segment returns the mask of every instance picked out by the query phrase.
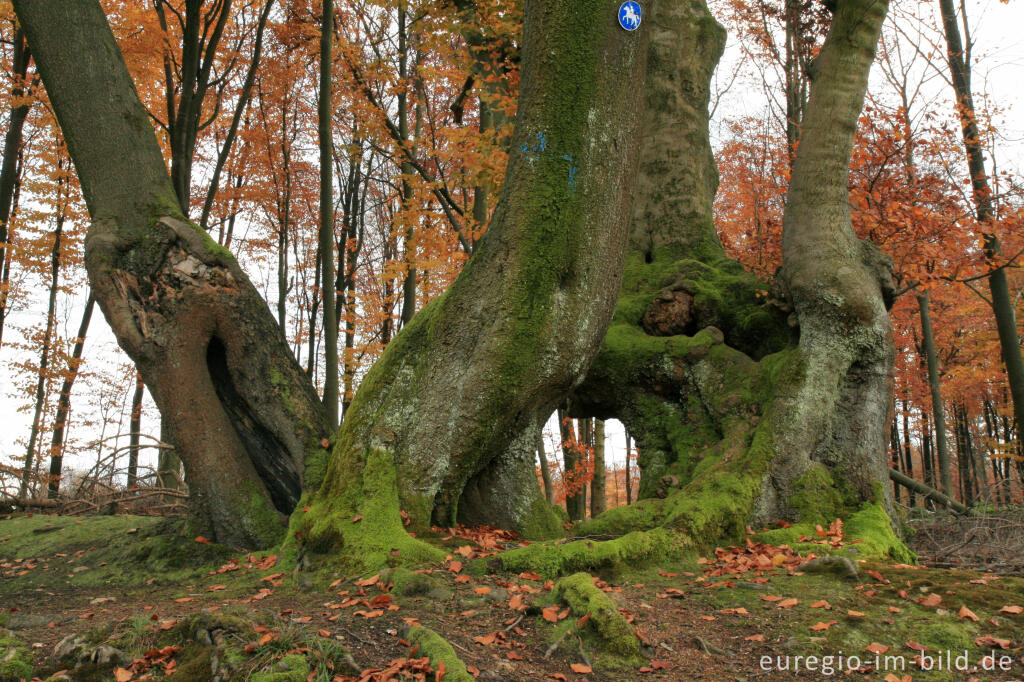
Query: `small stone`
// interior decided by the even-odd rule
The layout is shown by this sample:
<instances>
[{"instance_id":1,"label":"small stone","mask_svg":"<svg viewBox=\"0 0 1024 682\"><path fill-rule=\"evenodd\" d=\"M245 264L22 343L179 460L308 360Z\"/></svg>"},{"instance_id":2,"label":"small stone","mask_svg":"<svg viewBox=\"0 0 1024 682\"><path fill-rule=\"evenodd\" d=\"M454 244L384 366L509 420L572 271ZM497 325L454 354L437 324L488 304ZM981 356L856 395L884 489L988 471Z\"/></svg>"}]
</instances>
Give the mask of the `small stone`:
<instances>
[{"instance_id":1,"label":"small stone","mask_svg":"<svg viewBox=\"0 0 1024 682\"><path fill-rule=\"evenodd\" d=\"M86 647L86 640L84 636L72 633L63 638L54 648L53 659L59 662L78 658L79 653Z\"/></svg>"},{"instance_id":2,"label":"small stone","mask_svg":"<svg viewBox=\"0 0 1024 682\"><path fill-rule=\"evenodd\" d=\"M100 666L117 665L128 664L130 660L125 653L114 647L107 645L100 645L91 652L88 658Z\"/></svg>"}]
</instances>

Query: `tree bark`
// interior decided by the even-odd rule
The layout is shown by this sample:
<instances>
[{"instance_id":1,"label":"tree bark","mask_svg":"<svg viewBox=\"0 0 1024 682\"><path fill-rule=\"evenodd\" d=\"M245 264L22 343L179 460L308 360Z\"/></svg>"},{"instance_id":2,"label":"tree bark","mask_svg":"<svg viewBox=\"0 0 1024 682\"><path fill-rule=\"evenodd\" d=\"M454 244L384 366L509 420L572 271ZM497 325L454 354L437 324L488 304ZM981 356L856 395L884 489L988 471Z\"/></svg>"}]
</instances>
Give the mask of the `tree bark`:
<instances>
[{"instance_id":1,"label":"tree bark","mask_svg":"<svg viewBox=\"0 0 1024 682\"><path fill-rule=\"evenodd\" d=\"M98 1L54 3L43 0L18 0L15 7L74 160L92 220L86 239L85 262L96 299L122 347L135 362L166 422L189 479L191 508L197 531L214 541L237 546L265 547L281 539L284 519L298 500L304 477L319 475L325 456L319 441L327 436L324 408L293 356L270 312L231 254L185 220L148 119Z\"/></svg>"},{"instance_id":2,"label":"tree bark","mask_svg":"<svg viewBox=\"0 0 1024 682\"><path fill-rule=\"evenodd\" d=\"M368 565L384 559L393 549L405 557L438 553L405 534L398 511L406 511L416 532L431 524L486 523L517 529L529 538L560 533L557 517L541 496L533 463L537 430L580 379L603 339L620 280L627 212L635 173L636 117L644 78L646 30L626 34L615 24L616 0L555 0L526 6L522 80L518 121L502 197L489 229L451 288L421 311L396 336L363 381L339 432L327 477L306 514L297 511L298 538L303 550L320 554L342 549L351 560Z\"/></svg>"}]
</instances>

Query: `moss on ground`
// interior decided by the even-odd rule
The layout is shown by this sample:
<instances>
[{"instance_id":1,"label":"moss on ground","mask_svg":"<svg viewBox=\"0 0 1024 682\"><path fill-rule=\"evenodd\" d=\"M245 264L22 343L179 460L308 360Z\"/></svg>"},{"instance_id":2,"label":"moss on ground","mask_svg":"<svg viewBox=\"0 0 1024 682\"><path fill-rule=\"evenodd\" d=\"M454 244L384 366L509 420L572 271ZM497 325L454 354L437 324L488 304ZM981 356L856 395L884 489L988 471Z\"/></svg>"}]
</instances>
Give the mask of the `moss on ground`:
<instances>
[{"instance_id":1,"label":"moss on ground","mask_svg":"<svg viewBox=\"0 0 1024 682\"><path fill-rule=\"evenodd\" d=\"M12 633L0 631L0 681L6 682L27 679L33 677L32 657L29 649L26 644L13 637Z\"/></svg>"},{"instance_id":2,"label":"moss on ground","mask_svg":"<svg viewBox=\"0 0 1024 682\"><path fill-rule=\"evenodd\" d=\"M182 535L183 522L179 519L125 515L70 517L38 515L15 515L0 522L0 538L7 538L0 546L0 558L67 562L68 570L49 577L51 587L142 587L155 578L159 584L175 582L219 566L238 556L237 550L214 544L197 543L193 537ZM5 577L9 589L37 587L38 577L30 571L23 576ZM59 553L67 556L55 557Z\"/></svg>"}]
</instances>

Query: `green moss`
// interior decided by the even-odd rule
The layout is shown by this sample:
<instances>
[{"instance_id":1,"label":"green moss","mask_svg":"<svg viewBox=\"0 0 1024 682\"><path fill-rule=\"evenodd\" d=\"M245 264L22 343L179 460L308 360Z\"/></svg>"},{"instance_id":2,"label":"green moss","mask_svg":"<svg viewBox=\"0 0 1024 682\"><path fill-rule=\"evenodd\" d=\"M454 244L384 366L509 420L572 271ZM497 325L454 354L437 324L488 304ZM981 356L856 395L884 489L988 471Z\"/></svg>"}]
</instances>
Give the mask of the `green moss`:
<instances>
[{"instance_id":1,"label":"green moss","mask_svg":"<svg viewBox=\"0 0 1024 682\"><path fill-rule=\"evenodd\" d=\"M829 469L819 462L812 462L805 473L794 482L789 504L797 513L798 520L803 523L827 523L838 517L843 507L843 500L836 487Z\"/></svg>"},{"instance_id":2,"label":"green moss","mask_svg":"<svg viewBox=\"0 0 1024 682\"><path fill-rule=\"evenodd\" d=\"M469 674L464 663L457 656L453 648L446 640L431 629L421 626L414 626L407 632L406 639L414 645L419 645L417 656L429 658L432 667L436 671L439 664L443 661L445 669L444 680L454 682L472 682L475 678Z\"/></svg>"},{"instance_id":3,"label":"green moss","mask_svg":"<svg viewBox=\"0 0 1024 682\"><path fill-rule=\"evenodd\" d=\"M400 517L395 463L390 453L382 449L372 449L367 454L365 464L357 470L348 472L350 480L343 485L325 485L314 499L308 512L297 510L294 514L285 550L294 551L293 543L301 543L306 550L327 562L343 565L348 569L370 571L390 565L443 560L445 554L439 549L409 535ZM329 491L340 490L342 495L332 495Z\"/></svg>"},{"instance_id":4,"label":"green moss","mask_svg":"<svg viewBox=\"0 0 1024 682\"><path fill-rule=\"evenodd\" d=\"M415 598L420 597L430 597L434 602L443 601L451 596L452 592L439 580L426 573L412 571L403 567L398 567L381 572L381 582L385 584L389 582L393 584L391 593L399 597Z\"/></svg>"},{"instance_id":5,"label":"green moss","mask_svg":"<svg viewBox=\"0 0 1024 682\"><path fill-rule=\"evenodd\" d=\"M799 552L832 553L860 559L890 559L899 563L916 564L916 557L895 534L884 508L879 503L866 503L854 514L838 513L844 517L844 546L834 549L826 545L800 541L801 537L816 538L815 523L800 523L789 527L764 531L757 534L756 539L774 545L789 545Z\"/></svg>"},{"instance_id":6,"label":"green moss","mask_svg":"<svg viewBox=\"0 0 1024 682\"><path fill-rule=\"evenodd\" d=\"M69 563L67 572L56 572L46 581L54 588L102 588L140 586L157 575L160 583L183 579L198 572L216 568L237 554L234 549L218 545L199 544L194 541L195 534L183 535L181 519L124 515L77 517L37 516L16 516L0 522L0 537L11 537L0 546L0 556L14 559L47 558L59 553L67 556L55 560ZM22 577L5 577L5 590L17 590L38 586L38 576L30 573Z\"/></svg>"},{"instance_id":7,"label":"green moss","mask_svg":"<svg viewBox=\"0 0 1024 682\"><path fill-rule=\"evenodd\" d=\"M530 508L524 515L521 524L515 529L522 538L533 541L559 538L565 536L561 518L556 511L556 507L547 503L542 496L536 495Z\"/></svg>"},{"instance_id":8,"label":"green moss","mask_svg":"<svg viewBox=\"0 0 1024 682\"><path fill-rule=\"evenodd\" d=\"M285 656L279 661L272 665L272 671L254 673L249 679L253 682L305 682L310 673L310 665L302 654L291 654Z\"/></svg>"},{"instance_id":9,"label":"green moss","mask_svg":"<svg viewBox=\"0 0 1024 682\"><path fill-rule=\"evenodd\" d=\"M916 556L894 533L891 522L882 505L876 502L863 505L861 509L846 520L844 531L846 537L852 540L862 540L856 547L861 556L880 557L887 557L897 562L909 564L916 563Z\"/></svg>"},{"instance_id":10,"label":"green moss","mask_svg":"<svg viewBox=\"0 0 1024 682\"><path fill-rule=\"evenodd\" d=\"M974 637L968 632L967 627L964 623L949 619L922 624L914 630L919 634L919 642L934 650L943 651L947 649L958 651L972 648Z\"/></svg>"},{"instance_id":11,"label":"green moss","mask_svg":"<svg viewBox=\"0 0 1024 682\"><path fill-rule=\"evenodd\" d=\"M214 680L214 672L213 668L215 648L194 642L180 649L176 657L178 664L173 673L165 679L169 682L205 682Z\"/></svg>"},{"instance_id":12,"label":"green moss","mask_svg":"<svg viewBox=\"0 0 1024 682\"><path fill-rule=\"evenodd\" d=\"M245 482L232 492L238 499L234 507L239 510L239 520L244 525L251 535L259 539L262 548L274 547L282 541L285 531L285 519L276 509L266 492L258 487L255 483Z\"/></svg>"},{"instance_id":13,"label":"green moss","mask_svg":"<svg viewBox=\"0 0 1024 682\"><path fill-rule=\"evenodd\" d=\"M11 636L0 635L0 680L12 680L30 679L33 675L32 658L28 646Z\"/></svg>"},{"instance_id":14,"label":"green moss","mask_svg":"<svg viewBox=\"0 0 1024 682\"><path fill-rule=\"evenodd\" d=\"M584 627L595 635L600 652L605 656L598 659L606 664L635 664L640 662L640 643L632 627L620 613L609 597L595 586L591 575L581 572L561 579L555 584L553 596L563 601L570 607L577 618L590 614L589 620Z\"/></svg>"}]
</instances>

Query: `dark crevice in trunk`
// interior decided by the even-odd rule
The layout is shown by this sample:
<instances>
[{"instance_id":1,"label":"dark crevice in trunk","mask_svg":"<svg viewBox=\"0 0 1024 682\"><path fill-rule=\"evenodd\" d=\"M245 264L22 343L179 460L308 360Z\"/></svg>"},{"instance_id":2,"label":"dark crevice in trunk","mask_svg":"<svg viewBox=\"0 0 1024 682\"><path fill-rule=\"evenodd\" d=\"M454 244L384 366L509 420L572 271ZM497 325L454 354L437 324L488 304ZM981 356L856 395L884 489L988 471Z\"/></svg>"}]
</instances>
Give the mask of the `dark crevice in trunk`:
<instances>
[{"instance_id":1,"label":"dark crevice in trunk","mask_svg":"<svg viewBox=\"0 0 1024 682\"><path fill-rule=\"evenodd\" d=\"M213 337L208 344L206 357L209 373L219 399L260 478L267 490L276 509L285 514L290 514L294 509L301 495L301 481L287 447L269 430L263 425L248 403L239 393L232 379L228 364L226 347L219 338Z\"/></svg>"}]
</instances>

